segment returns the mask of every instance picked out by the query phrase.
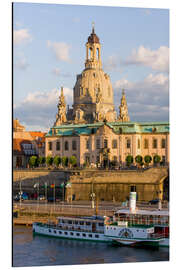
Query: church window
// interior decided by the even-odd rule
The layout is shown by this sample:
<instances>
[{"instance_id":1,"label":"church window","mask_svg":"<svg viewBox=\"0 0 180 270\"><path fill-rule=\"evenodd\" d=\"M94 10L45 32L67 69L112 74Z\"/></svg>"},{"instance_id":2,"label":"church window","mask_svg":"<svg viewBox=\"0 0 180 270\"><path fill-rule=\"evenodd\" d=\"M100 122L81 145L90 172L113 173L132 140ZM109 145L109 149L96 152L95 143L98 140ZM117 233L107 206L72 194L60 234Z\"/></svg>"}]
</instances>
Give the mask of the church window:
<instances>
[{"instance_id":1,"label":"church window","mask_svg":"<svg viewBox=\"0 0 180 270\"><path fill-rule=\"evenodd\" d=\"M56 150L59 151L60 149L60 142L58 140L56 143Z\"/></svg>"},{"instance_id":2,"label":"church window","mask_svg":"<svg viewBox=\"0 0 180 270\"><path fill-rule=\"evenodd\" d=\"M104 148L108 148L108 140L106 139L104 139Z\"/></svg>"},{"instance_id":3,"label":"church window","mask_svg":"<svg viewBox=\"0 0 180 270\"><path fill-rule=\"evenodd\" d=\"M51 151L52 149L52 142L48 142L48 150Z\"/></svg>"},{"instance_id":4,"label":"church window","mask_svg":"<svg viewBox=\"0 0 180 270\"><path fill-rule=\"evenodd\" d=\"M65 141L64 147L65 151L68 151L69 149L69 145L68 141Z\"/></svg>"},{"instance_id":5,"label":"church window","mask_svg":"<svg viewBox=\"0 0 180 270\"><path fill-rule=\"evenodd\" d=\"M126 146L127 148L131 148L131 143L130 139L127 139L127 142Z\"/></svg>"},{"instance_id":6,"label":"church window","mask_svg":"<svg viewBox=\"0 0 180 270\"><path fill-rule=\"evenodd\" d=\"M140 149L140 139L138 139L138 149Z\"/></svg>"},{"instance_id":7,"label":"church window","mask_svg":"<svg viewBox=\"0 0 180 270\"><path fill-rule=\"evenodd\" d=\"M148 139L144 139L144 149L148 149L149 145L149 143Z\"/></svg>"},{"instance_id":8,"label":"church window","mask_svg":"<svg viewBox=\"0 0 180 270\"><path fill-rule=\"evenodd\" d=\"M163 139L161 141L161 148L165 148L166 146L166 141L167 140Z\"/></svg>"},{"instance_id":9,"label":"church window","mask_svg":"<svg viewBox=\"0 0 180 270\"><path fill-rule=\"evenodd\" d=\"M77 149L77 145L75 140L73 140L72 143L72 150L76 150Z\"/></svg>"},{"instance_id":10,"label":"church window","mask_svg":"<svg viewBox=\"0 0 180 270\"><path fill-rule=\"evenodd\" d=\"M153 147L154 149L157 148L157 139L153 139Z\"/></svg>"},{"instance_id":11,"label":"church window","mask_svg":"<svg viewBox=\"0 0 180 270\"><path fill-rule=\"evenodd\" d=\"M117 140L115 139L113 140L112 141L112 147L113 149L117 149Z\"/></svg>"},{"instance_id":12,"label":"church window","mask_svg":"<svg viewBox=\"0 0 180 270\"><path fill-rule=\"evenodd\" d=\"M100 139L97 139L96 142L96 149L100 149Z\"/></svg>"}]
</instances>

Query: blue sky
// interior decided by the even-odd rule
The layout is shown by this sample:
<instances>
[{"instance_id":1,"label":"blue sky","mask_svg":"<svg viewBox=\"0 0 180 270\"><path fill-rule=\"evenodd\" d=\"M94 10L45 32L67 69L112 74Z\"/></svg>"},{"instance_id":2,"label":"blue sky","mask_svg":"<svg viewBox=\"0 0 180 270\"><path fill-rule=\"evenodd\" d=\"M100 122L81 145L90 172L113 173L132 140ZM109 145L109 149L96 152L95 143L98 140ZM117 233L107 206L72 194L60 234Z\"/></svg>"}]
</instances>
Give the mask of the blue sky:
<instances>
[{"instance_id":1,"label":"blue sky","mask_svg":"<svg viewBox=\"0 0 180 270\"><path fill-rule=\"evenodd\" d=\"M125 88L131 121L168 121L169 117L169 11L164 9L125 8L115 7L102 7L48 4L14 3L13 14L14 44L14 84L14 116L30 130L48 130L55 121L55 115L57 111L58 93L60 86L64 86L67 103L72 104L72 92L76 79L76 75L83 71L85 59L85 44L92 28L92 22L95 21L95 32L99 36L102 47L101 53L104 71L110 75L114 91L114 98L117 111L121 96L122 88Z\"/></svg>"}]
</instances>

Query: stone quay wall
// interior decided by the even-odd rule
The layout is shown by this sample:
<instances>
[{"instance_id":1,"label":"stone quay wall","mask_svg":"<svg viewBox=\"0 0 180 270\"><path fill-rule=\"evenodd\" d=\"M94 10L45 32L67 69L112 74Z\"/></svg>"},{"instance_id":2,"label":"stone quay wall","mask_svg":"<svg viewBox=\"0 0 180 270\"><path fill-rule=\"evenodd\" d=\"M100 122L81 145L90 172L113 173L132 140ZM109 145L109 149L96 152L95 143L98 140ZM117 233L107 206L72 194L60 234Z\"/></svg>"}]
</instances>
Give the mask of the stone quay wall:
<instances>
[{"instance_id":1,"label":"stone quay wall","mask_svg":"<svg viewBox=\"0 0 180 270\"><path fill-rule=\"evenodd\" d=\"M39 182L41 187L46 183L49 185L54 184L58 188L62 182L70 182L69 187L66 187L65 196L67 201L76 200L91 200L91 194L95 193L96 198L101 201L125 201L128 197L132 186L136 186L137 197L138 201L147 201L158 198L164 199L164 180L168 178L168 172L167 168L151 168L151 169L140 171L121 171L87 170L71 170L66 171L58 170L14 170L13 175L13 192L17 193L21 181L22 190L28 192L33 192L35 183Z\"/></svg>"}]
</instances>

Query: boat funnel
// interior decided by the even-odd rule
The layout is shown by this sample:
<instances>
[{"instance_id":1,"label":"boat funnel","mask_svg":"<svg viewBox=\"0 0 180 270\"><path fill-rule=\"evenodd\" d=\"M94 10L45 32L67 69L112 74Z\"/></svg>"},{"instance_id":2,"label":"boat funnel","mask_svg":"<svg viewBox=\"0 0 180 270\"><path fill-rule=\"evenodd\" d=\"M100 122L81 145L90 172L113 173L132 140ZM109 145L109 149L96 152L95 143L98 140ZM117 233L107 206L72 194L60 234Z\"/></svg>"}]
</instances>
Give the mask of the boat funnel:
<instances>
[{"instance_id":1,"label":"boat funnel","mask_svg":"<svg viewBox=\"0 0 180 270\"><path fill-rule=\"evenodd\" d=\"M136 208L136 187L134 186L131 187L130 197L129 204L129 208L131 212L135 212Z\"/></svg>"}]
</instances>

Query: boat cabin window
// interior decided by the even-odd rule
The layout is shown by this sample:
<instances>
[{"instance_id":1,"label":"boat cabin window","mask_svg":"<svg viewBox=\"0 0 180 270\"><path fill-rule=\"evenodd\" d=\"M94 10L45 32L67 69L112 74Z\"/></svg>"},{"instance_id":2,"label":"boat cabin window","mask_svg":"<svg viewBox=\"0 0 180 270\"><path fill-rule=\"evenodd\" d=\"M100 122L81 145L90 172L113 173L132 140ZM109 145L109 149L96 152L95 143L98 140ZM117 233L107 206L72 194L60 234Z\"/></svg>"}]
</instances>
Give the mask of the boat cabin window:
<instances>
[{"instance_id":1,"label":"boat cabin window","mask_svg":"<svg viewBox=\"0 0 180 270\"><path fill-rule=\"evenodd\" d=\"M82 233L83 237L86 237L86 234L83 233L83 235Z\"/></svg>"},{"instance_id":2,"label":"boat cabin window","mask_svg":"<svg viewBox=\"0 0 180 270\"><path fill-rule=\"evenodd\" d=\"M78 221L75 221L76 226L78 223Z\"/></svg>"},{"instance_id":3,"label":"boat cabin window","mask_svg":"<svg viewBox=\"0 0 180 270\"><path fill-rule=\"evenodd\" d=\"M54 230L55 235L56 234L56 230Z\"/></svg>"},{"instance_id":4,"label":"boat cabin window","mask_svg":"<svg viewBox=\"0 0 180 270\"><path fill-rule=\"evenodd\" d=\"M70 234L70 235L74 235L72 231Z\"/></svg>"},{"instance_id":5,"label":"boat cabin window","mask_svg":"<svg viewBox=\"0 0 180 270\"><path fill-rule=\"evenodd\" d=\"M77 233L76 232L76 236L79 236L81 234Z\"/></svg>"},{"instance_id":6,"label":"boat cabin window","mask_svg":"<svg viewBox=\"0 0 180 270\"><path fill-rule=\"evenodd\" d=\"M49 229L49 232L51 232L51 229Z\"/></svg>"},{"instance_id":7,"label":"boat cabin window","mask_svg":"<svg viewBox=\"0 0 180 270\"><path fill-rule=\"evenodd\" d=\"M95 238L99 238L99 234L98 236L96 233Z\"/></svg>"},{"instance_id":8,"label":"boat cabin window","mask_svg":"<svg viewBox=\"0 0 180 270\"><path fill-rule=\"evenodd\" d=\"M70 220L69 219L68 224L72 224L72 221Z\"/></svg>"},{"instance_id":9,"label":"boat cabin window","mask_svg":"<svg viewBox=\"0 0 180 270\"><path fill-rule=\"evenodd\" d=\"M86 222L86 226L87 224L88 226L92 224L90 222Z\"/></svg>"},{"instance_id":10,"label":"boat cabin window","mask_svg":"<svg viewBox=\"0 0 180 270\"><path fill-rule=\"evenodd\" d=\"M80 225L84 225L84 222L82 221L80 221Z\"/></svg>"},{"instance_id":11,"label":"boat cabin window","mask_svg":"<svg viewBox=\"0 0 180 270\"><path fill-rule=\"evenodd\" d=\"M62 234L61 230L60 232L59 230L59 234Z\"/></svg>"},{"instance_id":12,"label":"boat cabin window","mask_svg":"<svg viewBox=\"0 0 180 270\"><path fill-rule=\"evenodd\" d=\"M88 236L92 238L92 234L88 234L90 235Z\"/></svg>"},{"instance_id":13,"label":"boat cabin window","mask_svg":"<svg viewBox=\"0 0 180 270\"><path fill-rule=\"evenodd\" d=\"M65 232L63 233L66 235L69 233Z\"/></svg>"}]
</instances>

